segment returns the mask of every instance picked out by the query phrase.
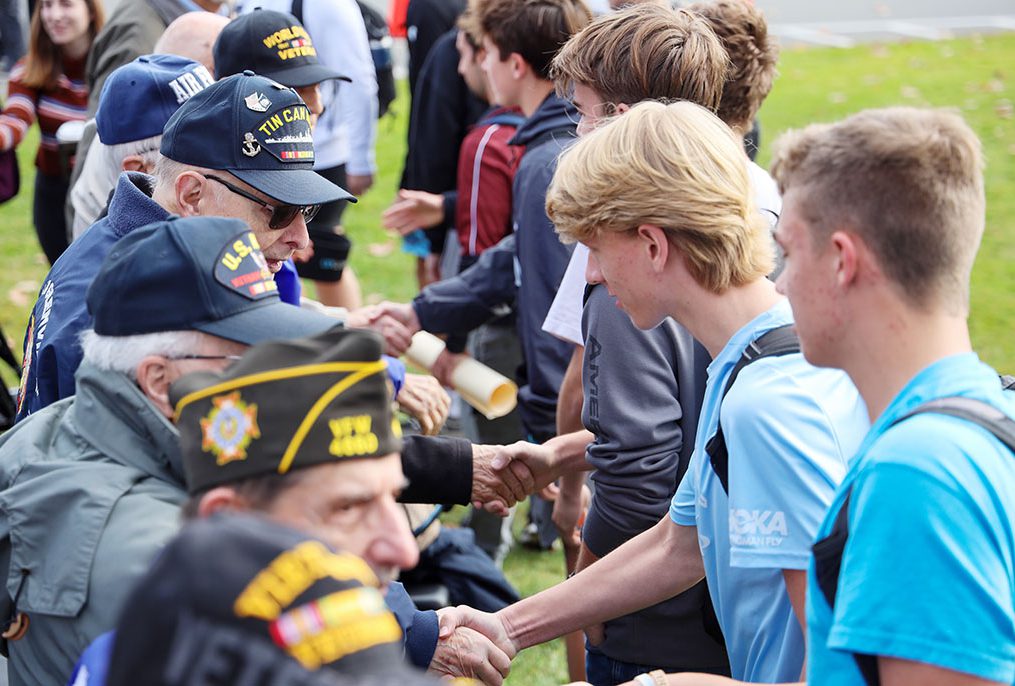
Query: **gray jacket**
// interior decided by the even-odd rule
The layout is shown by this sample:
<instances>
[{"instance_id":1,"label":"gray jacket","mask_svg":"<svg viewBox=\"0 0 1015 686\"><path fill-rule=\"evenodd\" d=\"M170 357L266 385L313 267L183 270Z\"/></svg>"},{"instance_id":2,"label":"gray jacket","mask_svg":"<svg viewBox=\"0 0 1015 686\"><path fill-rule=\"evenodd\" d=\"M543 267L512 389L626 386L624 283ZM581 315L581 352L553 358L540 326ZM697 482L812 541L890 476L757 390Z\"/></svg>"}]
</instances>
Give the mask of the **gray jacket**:
<instances>
[{"instance_id":1,"label":"gray jacket","mask_svg":"<svg viewBox=\"0 0 1015 686\"><path fill-rule=\"evenodd\" d=\"M651 331L638 330L602 285L589 290L581 322L586 345L583 366L583 424L597 436L586 452L596 490L583 529L583 541L598 558L658 523L668 512L670 500L690 461L707 374L708 354L683 327L668 319ZM643 610L605 623L605 640L596 649L615 660L670 671L698 671L724 673L729 666L705 584L701 582L684 593Z\"/></svg>"},{"instance_id":2,"label":"gray jacket","mask_svg":"<svg viewBox=\"0 0 1015 686\"><path fill-rule=\"evenodd\" d=\"M98 635L113 628L128 590L147 568L153 556L179 528L179 509L185 497L176 431L127 376L95 370L86 363L77 372L77 395L58 402L23 421L0 439L0 570L7 570L5 593L0 593L0 614L10 617L12 599L17 598L17 610L29 614L30 626L23 638L8 643L10 684L65 684L81 651Z\"/></svg>"}]
</instances>

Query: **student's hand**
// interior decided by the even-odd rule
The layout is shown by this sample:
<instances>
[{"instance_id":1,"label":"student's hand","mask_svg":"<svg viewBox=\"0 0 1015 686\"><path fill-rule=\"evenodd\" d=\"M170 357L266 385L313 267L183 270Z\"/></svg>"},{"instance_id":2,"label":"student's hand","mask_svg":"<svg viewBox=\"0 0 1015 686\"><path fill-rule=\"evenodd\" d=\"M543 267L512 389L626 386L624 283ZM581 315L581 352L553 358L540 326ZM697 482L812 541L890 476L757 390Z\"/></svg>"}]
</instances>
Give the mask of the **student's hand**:
<instances>
[{"instance_id":1,"label":"student's hand","mask_svg":"<svg viewBox=\"0 0 1015 686\"><path fill-rule=\"evenodd\" d=\"M396 200L382 213L381 221L384 228L396 231L403 236L417 229L431 228L440 225L444 219L444 199L442 195L420 191L402 189L398 191Z\"/></svg>"},{"instance_id":2,"label":"student's hand","mask_svg":"<svg viewBox=\"0 0 1015 686\"><path fill-rule=\"evenodd\" d=\"M533 493L545 487L557 478L555 467L556 461L556 456L553 449L544 444L536 444L525 441L520 441L500 448L492 464L493 468L502 471L511 471L524 486L528 493Z\"/></svg>"},{"instance_id":3,"label":"student's hand","mask_svg":"<svg viewBox=\"0 0 1015 686\"><path fill-rule=\"evenodd\" d=\"M345 321L348 328L370 329L380 334L385 340L385 353L394 357L398 357L404 354L411 344L414 331L408 328L401 319L388 315L379 310L379 306L368 306L348 311Z\"/></svg>"},{"instance_id":4,"label":"student's hand","mask_svg":"<svg viewBox=\"0 0 1015 686\"><path fill-rule=\"evenodd\" d=\"M515 657L519 648L509 637L507 628L498 614L482 612L467 606L461 605L453 608L444 608L438 611L439 629L439 642L450 636L461 627L468 627L484 635L511 659Z\"/></svg>"},{"instance_id":5,"label":"student's hand","mask_svg":"<svg viewBox=\"0 0 1015 686\"><path fill-rule=\"evenodd\" d=\"M510 470L499 471L492 468L492 463L500 447L497 446L473 444L473 483L471 499L476 508L481 507L489 512L503 517L508 515L510 507L530 493Z\"/></svg>"},{"instance_id":6,"label":"student's hand","mask_svg":"<svg viewBox=\"0 0 1015 686\"><path fill-rule=\"evenodd\" d=\"M408 331L411 336L422 328L417 315L411 303L398 303L385 301L377 305L371 307L372 318L390 317L401 323Z\"/></svg>"},{"instance_id":7,"label":"student's hand","mask_svg":"<svg viewBox=\"0 0 1015 686\"><path fill-rule=\"evenodd\" d=\"M444 676L477 678L487 685L500 686L510 670L511 658L507 655L484 635L464 626L460 626L446 636L442 635L439 639L428 671L434 674ZM440 609L438 616L444 611Z\"/></svg>"},{"instance_id":8,"label":"student's hand","mask_svg":"<svg viewBox=\"0 0 1015 686\"><path fill-rule=\"evenodd\" d=\"M430 369L431 374L445 387L450 388L454 386L451 380L452 375L459 364L469 356L462 353L453 353L445 348L441 351Z\"/></svg>"},{"instance_id":9,"label":"student's hand","mask_svg":"<svg viewBox=\"0 0 1015 686\"><path fill-rule=\"evenodd\" d=\"M566 479L562 479L562 483L553 507L552 520L558 531L565 546L579 547L581 543L581 529L584 519L584 515L589 506L591 498L591 492L582 482L576 490L571 484L563 483Z\"/></svg>"},{"instance_id":10,"label":"student's hand","mask_svg":"<svg viewBox=\"0 0 1015 686\"><path fill-rule=\"evenodd\" d=\"M446 421L450 410L451 400L438 381L432 376L407 373L396 400L401 408L417 420L424 435L437 435Z\"/></svg>"},{"instance_id":11,"label":"student's hand","mask_svg":"<svg viewBox=\"0 0 1015 686\"><path fill-rule=\"evenodd\" d=\"M347 174L346 181L346 189L353 195L358 197L366 193L373 186L374 178L372 174L357 175L351 174Z\"/></svg>"}]
</instances>

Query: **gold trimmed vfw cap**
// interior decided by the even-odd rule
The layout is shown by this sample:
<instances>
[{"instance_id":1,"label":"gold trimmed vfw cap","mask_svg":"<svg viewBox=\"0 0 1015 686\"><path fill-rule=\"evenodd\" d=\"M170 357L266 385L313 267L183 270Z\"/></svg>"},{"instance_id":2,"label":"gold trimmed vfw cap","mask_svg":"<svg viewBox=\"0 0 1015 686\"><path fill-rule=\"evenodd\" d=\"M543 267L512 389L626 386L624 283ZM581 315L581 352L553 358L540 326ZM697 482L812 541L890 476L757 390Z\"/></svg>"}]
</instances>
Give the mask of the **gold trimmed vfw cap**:
<instances>
[{"instance_id":1,"label":"gold trimmed vfw cap","mask_svg":"<svg viewBox=\"0 0 1015 686\"><path fill-rule=\"evenodd\" d=\"M270 473L284 474L293 469L340 460L379 457L401 451L401 432L393 412L392 395L382 354L383 339L371 331L337 329L309 338L268 342L252 347L235 363L222 372L204 371L182 377L169 388L180 440L187 489L192 495L215 486Z\"/></svg>"}]
</instances>

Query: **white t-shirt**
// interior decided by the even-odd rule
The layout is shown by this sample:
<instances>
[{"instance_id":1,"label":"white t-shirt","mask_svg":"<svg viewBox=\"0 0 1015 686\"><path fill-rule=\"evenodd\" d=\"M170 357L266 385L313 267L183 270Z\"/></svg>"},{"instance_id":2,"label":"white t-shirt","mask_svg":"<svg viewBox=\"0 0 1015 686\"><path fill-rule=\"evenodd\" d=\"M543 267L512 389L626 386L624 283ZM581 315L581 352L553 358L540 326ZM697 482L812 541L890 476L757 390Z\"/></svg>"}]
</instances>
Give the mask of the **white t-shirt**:
<instances>
[{"instance_id":1,"label":"white t-shirt","mask_svg":"<svg viewBox=\"0 0 1015 686\"><path fill-rule=\"evenodd\" d=\"M578 243L573 251L570 261L542 326L542 330L563 340L579 346L584 345L581 327L584 290L586 285L585 274L588 258L588 247ZM749 162L748 170L754 192L757 206L770 221L772 230L781 212L782 203L776 183L765 170L753 162Z\"/></svg>"}]
</instances>

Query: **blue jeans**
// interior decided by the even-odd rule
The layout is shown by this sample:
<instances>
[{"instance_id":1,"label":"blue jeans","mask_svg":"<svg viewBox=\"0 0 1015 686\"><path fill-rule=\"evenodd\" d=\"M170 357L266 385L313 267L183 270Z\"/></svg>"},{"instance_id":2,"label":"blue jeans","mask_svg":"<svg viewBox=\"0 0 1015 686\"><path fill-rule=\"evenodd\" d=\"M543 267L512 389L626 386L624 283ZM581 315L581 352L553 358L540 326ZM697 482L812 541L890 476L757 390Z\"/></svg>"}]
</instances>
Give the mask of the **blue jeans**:
<instances>
[{"instance_id":1,"label":"blue jeans","mask_svg":"<svg viewBox=\"0 0 1015 686\"><path fill-rule=\"evenodd\" d=\"M590 644L586 641L586 681L594 686L614 686L633 680L636 675L649 672L659 667L653 666L641 665L619 661L609 657Z\"/></svg>"}]
</instances>

